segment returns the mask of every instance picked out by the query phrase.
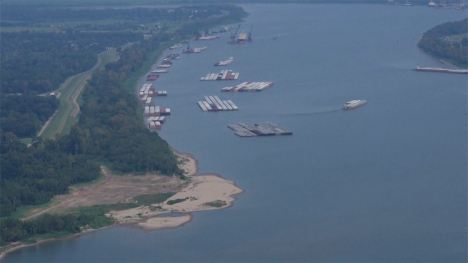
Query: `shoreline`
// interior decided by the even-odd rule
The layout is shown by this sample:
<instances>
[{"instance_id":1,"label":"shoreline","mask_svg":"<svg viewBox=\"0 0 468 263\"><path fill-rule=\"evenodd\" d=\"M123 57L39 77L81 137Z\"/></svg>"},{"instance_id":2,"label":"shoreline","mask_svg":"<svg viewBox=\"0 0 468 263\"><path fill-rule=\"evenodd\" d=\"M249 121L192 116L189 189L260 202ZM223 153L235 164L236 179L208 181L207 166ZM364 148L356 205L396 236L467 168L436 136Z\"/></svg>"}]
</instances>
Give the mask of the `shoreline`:
<instances>
[{"instance_id":1,"label":"shoreline","mask_svg":"<svg viewBox=\"0 0 468 263\"><path fill-rule=\"evenodd\" d=\"M138 228L145 232L175 228L184 226L192 221L195 212L226 209L232 207L237 199L235 196L244 193L245 190L237 186L236 182L222 177L219 173L209 173L197 175L199 168L199 162L192 154L180 152L169 145L170 148L177 157L185 159L183 163L178 165L185 171L184 175L191 180L190 184L179 190L174 196L180 193L186 192L186 189L194 184L200 184L200 182L193 182L195 178L216 178L224 181L226 185L231 185L236 191L228 195L228 203L224 199L226 205L222 205L221 207L207 206L203 208L194 208L187 211L179 211L175 210L167 211L159 211L159 213L154 213L147 218L134 218L132 222L121 222L116 218L112 216L115 220L114 224L95 229L87 229L82 232L68 235L63 237L43 239L31 244L26 244L20 243L16 246L6 249L0 253L0 261L9 253L25 248L39 245L43 243L55 241L61 241L73 238L77 238L81 235L100 230L112 227L121 227ZM162 59L163 55L170 48L165 48L159 55L153 64L151 64L149 71L143 74L136 82L134 88L134 95L138 98L138 88L139 84L152 68L155 65ZM160 215L175 213L183 214L183 216L177 217L160 217ZM130 210L135 210L143 206L141 206L134 209L127 209ZM145 219L142 223L138 219ZM212 200L214 202L220 200ZM122 210L122 212L127 210Z\"/></svg>"},{"instance_id":2,"label":"shoreline","mask_svg":"<svg viewBox=\"0 0 468 263\"><path fill-rule=\"evenodd\" d=\"M93 232L106 229L107 228L113 227L115 225L108 225L110 226L105 226L101 228L95 229L87 229L82 232L78 233L71 234L67 236L54 238L51 238L39 240L35 243L27 244L23 244L21 243L17 246L12 247L7 249L0 254L0 260L2 260L7 254L21 249L38 245L49 242L65 240L79 237L79 236Z\"/></svg>"},{"instance_id":3,"label":"shoreline","mask_svg":"<svg viewBox=\"0 0 468 263\"><path fill-rule=\"evenodd\" d=\"M237 195L245 192L245 190L237 186L236 182L222 177L219 173L207 173L196 175L198 172L198 162L190 153L181 153L171 147L171 150L180 158L185 158L184 163L179 166L187 172L183 174L189 179L189 184L184 187L174 195L164 202L156 204L157 209L151 205L138 207L119 211L111 211L106 215L114 218L116 221L115 225L119 225L141 229L146 232L157 230L180 227L190 222L193 218L193 213L202 211L226 209L232 207L237 199ZM180 214L180 216L167 216L161 217L161 215L165 215L175 213ZM177 200L181 201L173 204L168 204L168 201L173 201Z\"/></svg>"},{"instance_id":4,"label":"shoreline","mask_svg":"<svg viewBox=\"0 0 468 263\"><path fill-rule=\"evenodd\" d=\"M420 52L426 56L435 60L443 64L452 66L456 68L457 69L468 69L468 67L466 68L460 66L449 62L443 59L435 57L427 53L423 50L421 48L417 47Z\"/></svg>"},{"instance_id":5,"label":"shoreline","mask_svg":"<svg viewBox=\"0 0 468 263\"><path fill-rule=\"evenodd\" d=\"M182 188L175 194L186 193L193 184L201 185L196 179L200 178L203 179L216 178L235 188L235 192L226 196L232 199L224 205L220 207L205 206L204 208L196 207L188 211L180 211L176 209L158 211L144 217L133 217L130 222L123 222L111 215L112 211L105 215L111 216L115 220L114 224L95 229L86 229L81 232L62 237L43 239L39 240L35 243L27 244L21 243L16 246L8 248L0 253L0 261L9 253L25 248L39 245L48 242L57 241L61 241L78 237L85 234L113 227L123 227L139 229L146 232L182 227L192 221L195 212L227 209L233 206L237 198L236 196L245 192L245 190L237 186L236 182L222 177L219 173L209 173L197 175L198 171L198 161L192 154L180 152L171 147L171 149L177 156L188 159L188 164L192 168L186 176L191 179L190 184ZM115 213L121 212L126 216L129 211L138 212L143 209L149 209L149 206L140 206L140 207L114 212ZM172 213L182 214L181 216L165 217L160 216ZM187 165L185 162L182 166ZM167 199L166 201L162 203L167 203Z\"/></svg>"}]
</instances>

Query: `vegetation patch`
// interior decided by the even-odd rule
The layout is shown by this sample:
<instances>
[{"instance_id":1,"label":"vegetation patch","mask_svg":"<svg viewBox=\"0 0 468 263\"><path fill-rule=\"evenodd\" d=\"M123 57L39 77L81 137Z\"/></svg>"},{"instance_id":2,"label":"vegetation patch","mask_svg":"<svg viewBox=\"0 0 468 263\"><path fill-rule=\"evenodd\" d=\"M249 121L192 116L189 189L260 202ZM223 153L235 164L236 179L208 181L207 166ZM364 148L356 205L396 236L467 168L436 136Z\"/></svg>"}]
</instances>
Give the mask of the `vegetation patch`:
<instances>
[{"instance_id":1,"label":"vegetation patch","mask_svg":"<svg viewBox=\"0 0 468 263\"><path fill-rule=\"evenodd\" d=\"M214 207L218 207L216 208L222 207L227 205L226 201L222 200L216 200L216 201L204 203L204 205Z\"/></svg>"},{"instance_id":2,"label":"vegetation patch","mask_svg":"<svg viewBox=\"0 0 468 263\"><path fill-rule=\"evenodd\" d=\"M142 205L149 206L149 205L161 203L165 201L177 193L160 193L156 194L151 194L139 195L132 198L140 205Z\"/></svg>"},{"instance_id":3,"label":"vegetation patch","mask_svg":"<svg viewBox=\"0 0 468 263\"><path fill-rule=\"evenodd\" d=\"M167 204L170 205L174 205L174 204L183 202L189 199L189 197L185 197L187 198L180 199L176 199L167 201Z\"/></svg>"},{"instance_id":4,"label":"vegetation patch","mask_svg":"<svg viewBox=\"0 0 468 263\"><path fill-rule=\"evenodd\" d=\"M443 23L425 32L421 40L419 41L418 46L421 50L427 54L436 58L441 59L464 68L468 68L468 39L467 35L468 29L468 18L461 21Z\"/></svg>"}]
</instances>

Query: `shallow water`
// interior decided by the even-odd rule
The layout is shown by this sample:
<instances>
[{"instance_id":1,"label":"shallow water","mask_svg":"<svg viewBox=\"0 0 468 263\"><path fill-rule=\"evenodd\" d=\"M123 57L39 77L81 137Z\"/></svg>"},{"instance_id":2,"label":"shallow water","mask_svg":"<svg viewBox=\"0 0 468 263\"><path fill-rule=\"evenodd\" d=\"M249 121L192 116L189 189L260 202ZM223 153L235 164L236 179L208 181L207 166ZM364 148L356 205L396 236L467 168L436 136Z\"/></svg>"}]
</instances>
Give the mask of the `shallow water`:
<instances>
[{"instance_id":1,"label":"shallow water","mask_svg":"<svg viewBox=\"0 0 468 263\"><path fill-rule=\"evenodd\" d=\"M390 262L467 261L467 76L416 72L410 70L416 66L444 66L418 51L416 44L423 32L440 23L465 18L465 12L417 7L374 5L244 5L250 15L242 27L246 32L254 22L253 34L257 41L240 45L227 45L228 34L223 34L221 39L208 42L192 42L192 47L208 47L203 53L182 55L168 71L155 82L157 89L168 90L168 98L154 98L157 105L171 108L172 113L160 133L177 151L192 153L198 159L201 173L214 172L234 181L245 191L230 209L194 213L193 221L180 228L149 232L130 228L115 227L60 241L49 242L10 253L1 262L105 262L194 261L323 261ZM243 122L250 124L271 121L294 132L292 136L239 138L225 125ZM216 95L223 99L231 99L239 108L239 112L201 112L197 104L206 95ZM275 81L275 86L262 92L246 93L221 93L220 88L245 81ZM200 77L228 68L241 73L238 81L200 82ZM356 110L340 111L342 104L353 99L366 99L368 104ZM236 61L225 67L213 67L214 63L232 56Z\"/></svg>"}]
</instances>

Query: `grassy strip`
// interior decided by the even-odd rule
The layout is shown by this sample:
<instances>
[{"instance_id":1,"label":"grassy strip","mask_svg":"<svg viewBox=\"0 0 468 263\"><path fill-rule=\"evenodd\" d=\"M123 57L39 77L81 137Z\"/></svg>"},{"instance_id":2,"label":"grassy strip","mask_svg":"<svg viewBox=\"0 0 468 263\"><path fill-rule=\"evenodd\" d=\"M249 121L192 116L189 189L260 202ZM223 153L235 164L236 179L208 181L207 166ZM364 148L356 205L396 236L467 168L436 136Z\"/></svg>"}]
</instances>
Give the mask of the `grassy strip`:
<instances>
[{"instance_id":1,"label":"grassy strip","mask_svg":"<svg viewBox=\"0 0 468 263\"><path fill-rule=\"evenodd\" d=\"M52 200L44 204L38 205L22 205L18 207L17 208L9 217L21 219L21 218L25 218L31 215L36 211L39 210L43 210L58 204L58 201L54 200ZM6 217L0 217L0 220L8 218Z\"/></svg>"},{"instance_id":2,"label":"grassy strip","mask_svg":"<svg viewBox=\"0 0 468 263\"><path fill-rule=\"evenodd\" d=\"M68 85L61 90L60 101L60 105L58 110L56 114L42 134L41 137L46 138L53 138L57 134L68 134L72 125L77 121L77 118L70 115L74 107L72 101L72 96L77 88L87 76L91 75L95 71L89 71L77 75L70 81ZM101 53L98 55L101 59L101 63L98 68L104 67L108 63L114 60L116 57L115 48Z\"/></svg>"},{"instance_id":3,"label":"grassy strip","mask_svg":"<svg viewBox=\"0 0 468 263\"><path fill-rule=\"evenodd\" d=\"M60 105L55 115L52 119L47 127L42 134L41 137L46 138L53 138L56 134L60 134L70 114L73 109L73 104L69 100L70 97L81 82L85 78L87 74L81 74L76 76L72 79L68 85L61 90L61 94L59 99L60 101Z\"/></svg>"},{"instance_id":4,"label":"grassy strip","mask_svg":"<svg viewBox=\"0 0 468 263\"><path fill-rule=\"evenodd\" d=\"M32 138L21 138L23 139L19 139L22 143L27 145L32 143Z\"/></svg>"},{"instance_id":5,"label":"grassy strip","mask_svg":"<svg viewBox=\"0 0 468 263\"><path fill-rule=\"evenodd\" d=\"M132 198L136 201L137 201L138 204L148 206L154 204L162 203L177 193L160 193L158 194L153 194L139 195Z\"/></svg>"}]
</instances>

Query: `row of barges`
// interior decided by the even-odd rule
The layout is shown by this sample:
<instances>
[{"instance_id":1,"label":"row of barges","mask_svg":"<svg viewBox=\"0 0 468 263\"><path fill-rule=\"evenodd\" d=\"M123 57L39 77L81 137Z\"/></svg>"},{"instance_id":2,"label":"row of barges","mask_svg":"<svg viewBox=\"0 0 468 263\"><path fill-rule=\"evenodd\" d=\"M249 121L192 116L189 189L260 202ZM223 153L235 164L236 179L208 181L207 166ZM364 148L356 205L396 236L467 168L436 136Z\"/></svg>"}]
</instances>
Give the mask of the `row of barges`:
<instances>
[{"instance_id":1,"label":"row of barges","mask_svg":"<svg viewBox=\"0 0 468 263\"><path fill-rule=\"evenodd\" d=\"M254 91L262 91L273 86L275 82L243 82L243 83L230 87L225 87L221 89L221 91L226 92L235 92Z\"/></svg>"},{"instance_id":2,"label":"row of barges","mask_svg":"<svg viewBox=\"0 0 468 263\"><path fill-rule=\"evenodd\" d=\"M221 72L219 73L210 73L200 79L201 81L220 80L237 80L239 76L239 73L235 73L231 71L233 70L221 70Z\"/></svg>"},{"instance_id":3,"label":"row of barges","mask_svg":"<svg viewBox=\"0 0 468 263\"><path fill-rule=\"evenodd\" d=\"M222 100L217 96L205 96L204 99L206 100L202 101L198 101L198 104L202 111L229 111L238 110L238 107L230 100Z\"/></svg>"}]
</instances>

